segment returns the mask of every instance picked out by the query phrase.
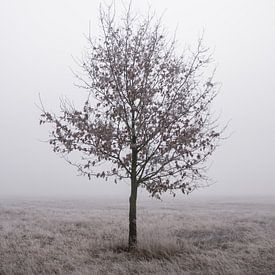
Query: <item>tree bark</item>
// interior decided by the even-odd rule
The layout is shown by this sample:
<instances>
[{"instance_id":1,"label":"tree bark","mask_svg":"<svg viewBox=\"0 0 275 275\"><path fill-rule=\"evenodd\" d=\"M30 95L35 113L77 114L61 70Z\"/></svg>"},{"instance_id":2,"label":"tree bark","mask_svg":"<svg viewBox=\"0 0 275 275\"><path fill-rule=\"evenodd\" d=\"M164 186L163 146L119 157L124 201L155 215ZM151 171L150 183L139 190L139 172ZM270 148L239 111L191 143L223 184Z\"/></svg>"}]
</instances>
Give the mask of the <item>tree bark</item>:
<instances>
[{"instance_id":1,"label":"tree bark","mask_svg":"<svg viewBox=\"0 0 275 275\"><path fill-rule=\"evenodd\" d=\"M129 200L130 205L129 212L129 240L128 245L130 250L136 248L137 246L137 236L136 215L136 210L137 192L137 188L138 188L136 172L137 160L137 152L136 148L132 148L132 164L131 185L131 194Z\"/></svg>"},{"instance_id":2,"label":"tree bark","mask_svg":"<svg viewBox=\"0 0 275 275\"><path fill-rule=\"evenodd\" d=\"M136 206L137 192L137 188L132 182L131 184L131 193L129 201L130 202L129 221L129 241L128 246L129 244L129 249L133 249L134 248L137 246L137 235L136 216Z\"/></svg>"}]
</instances>

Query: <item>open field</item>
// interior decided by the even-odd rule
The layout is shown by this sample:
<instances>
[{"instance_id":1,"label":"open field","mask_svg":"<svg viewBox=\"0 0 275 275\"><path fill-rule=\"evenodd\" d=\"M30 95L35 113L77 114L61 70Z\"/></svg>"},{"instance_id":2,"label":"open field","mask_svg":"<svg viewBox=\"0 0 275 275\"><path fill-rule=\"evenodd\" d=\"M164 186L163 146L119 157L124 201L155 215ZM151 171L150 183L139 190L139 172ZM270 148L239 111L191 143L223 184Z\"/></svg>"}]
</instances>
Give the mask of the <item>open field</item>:
<instances>
[{"instance_id":1,"label":"open field","mask_svg":"<svg viewBox=\"0 0 275 275\"><path fill-rule=\"evenodd\" d=\"M152 201L138 201L138 224L139 250L133 253L125 252L128 230L128 206L127 201L110 201L106 202L90 200L12 200L5 199L0 201L0 274L158 274L275 274L275 201L255 200L190 200L182 197L182 199L168 202Z\"/></svg>"}]
</instances>

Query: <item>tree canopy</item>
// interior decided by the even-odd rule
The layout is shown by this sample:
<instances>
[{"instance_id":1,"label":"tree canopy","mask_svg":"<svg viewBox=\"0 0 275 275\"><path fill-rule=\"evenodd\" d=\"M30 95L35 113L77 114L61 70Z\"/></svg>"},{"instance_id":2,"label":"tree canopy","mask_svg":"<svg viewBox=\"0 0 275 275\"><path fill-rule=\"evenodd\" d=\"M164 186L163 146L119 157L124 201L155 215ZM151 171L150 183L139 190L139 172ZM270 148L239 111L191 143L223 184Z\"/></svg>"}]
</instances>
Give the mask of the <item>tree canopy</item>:
<instances>
[{"instance_id":1,"label":"tree canopy","mask_svg":"<svg viewBox=\"0 0 275 275\"><path fill-rule=\"evenodd\" d=\"M80 152L82 157L81 162L73 163L82 174L86 175L90 178L93 176L105 178L115 176L115 181L131 177L132 171L132 156L134 148L137 154L136 169L136 178L138 186L145 187L153 196L157 196L166 191L182 190L184 193L192 190L204 176L204 163L216 148L220 133L217 129L216 121L211 118L210 105L217 93L217 85L213 80L213 74L206 76L207 68L211 61L208 49L204 48L200 38L195 52L185 51L181 54L176 54L176 40L167 37L161 23L152 16L144 18L132 16L130 9L118 24L110 9L107 12L101 9L100 18L102 34L95 38L88 37L89 47L80 65L85 75L77 76L82 82L81 86L89 91L89 96L82 109L78 110L68 103L63 101L61 105L61 116L56 116L43 109L41 123L50 123L54 127L49 141L55 152L66 155L74 151ZM107 161L110 165L101 166Z\"/></svg>"}]
</instances>

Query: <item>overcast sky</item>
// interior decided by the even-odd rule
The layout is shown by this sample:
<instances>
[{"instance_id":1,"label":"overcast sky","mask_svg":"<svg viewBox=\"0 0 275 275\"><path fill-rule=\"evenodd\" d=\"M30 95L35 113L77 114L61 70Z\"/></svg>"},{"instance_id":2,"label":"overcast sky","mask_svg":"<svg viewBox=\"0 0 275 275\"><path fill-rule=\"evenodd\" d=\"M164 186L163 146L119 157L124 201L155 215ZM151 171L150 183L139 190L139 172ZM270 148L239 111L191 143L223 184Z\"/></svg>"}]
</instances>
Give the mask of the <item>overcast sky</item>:
<instances>
[{"instance_id":1,"label":"overcast sky","mask_svg":"<svg viewBox=\"0 0 275 275\"><path fill-rule=\"evenodd\" d=\"M84 34L88 34L89 22L91 20L91 33L96 35L99 1L85 0L24 0L0 0L0 95L0 196L104 196L128 196L129 184L104 184L78 176L76 171L51 151L50 145L39 140L47 140L48 129L39 126L39 110L35 107L40 93L47 108L57 112L59 105L59 97L65 95L76 101L82 101L86 93L73 86L74 78L70 70L76 66L71 56L80 57L86 45ZM200 196L275 195L274 165L275 151L275 0L230 0L195 0L191 1L177 0L162 1L158 0L133 0L133 9L141 13L147 12L148 5L160 15L164 12L163 23L171 33L177 27L178 40L183 44L189 44L194 46L200 33L205 30L205 44L214 50L214 57L218 66L216 80L222 82L222 87L213 109L217 113L221 112L221 124L231 120L228 133L234 132L231 137L223 142L211 159L212 164L209 174L216 182L213 186L196 192L190 196ZM116 9L120 9L119 1Z\"/></svg>"}]
</instances>

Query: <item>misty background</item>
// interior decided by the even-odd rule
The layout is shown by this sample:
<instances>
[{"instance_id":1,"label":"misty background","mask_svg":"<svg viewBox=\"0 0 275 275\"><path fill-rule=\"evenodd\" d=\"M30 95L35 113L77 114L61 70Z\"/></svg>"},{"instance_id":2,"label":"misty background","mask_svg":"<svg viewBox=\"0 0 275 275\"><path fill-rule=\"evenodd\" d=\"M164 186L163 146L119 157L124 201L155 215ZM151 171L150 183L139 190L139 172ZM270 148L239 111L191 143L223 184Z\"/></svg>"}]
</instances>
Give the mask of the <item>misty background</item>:
<instances>
[{"instance_id":1,"label":"misty background","mask_svg":"<svg viewBox=\"0 0 275 275\"><path fill-rule=\"evenodd\" d=\"M117 185L77 176L77 170L51 151L51 146L41 140L47 140L49 128L39 126L40 110L34 105L40 101L37 95L41 94L45 106L48 110L59 112L59 97L66 96L76 103L81 103L86 97L86 92L74 86L75 79L70 69L78 69L72 57L81 57L87 44L85 37L89 31L89 20L91 24L91 35L97 35L99 8L100 1L85 0L77 1L61 0L57 1L27 0L1 0L0 5L0 128L0 196L59 196L122 197L127 198L129 193L129 184L120 183ZM163 25L172 33L177 27L177 39L181 45L195 46L199 36L204 29L204 44L214 50L213 56L218 67L215 79L223 84L213 106L213 111L217 114L221 114L220 124L223 125L230 120L230 124L226 134L232 134L230 138L223 141L211 159L211 167L208 174L217 182L210 187L195 191L189 196L275 196L274 168L275 150L275 53L275 2L271 0L260 1L254 0L227 1L213 0L208 1L200 0L191 1L173 0L168 1L150 0L132 0L133 10L143 14L147 12L149 4L159 15L163 14ZM121 2L117 0L117 12L121 12ZM142 194L147 195L145 189Z\"/></svg>"}]
</instances>

